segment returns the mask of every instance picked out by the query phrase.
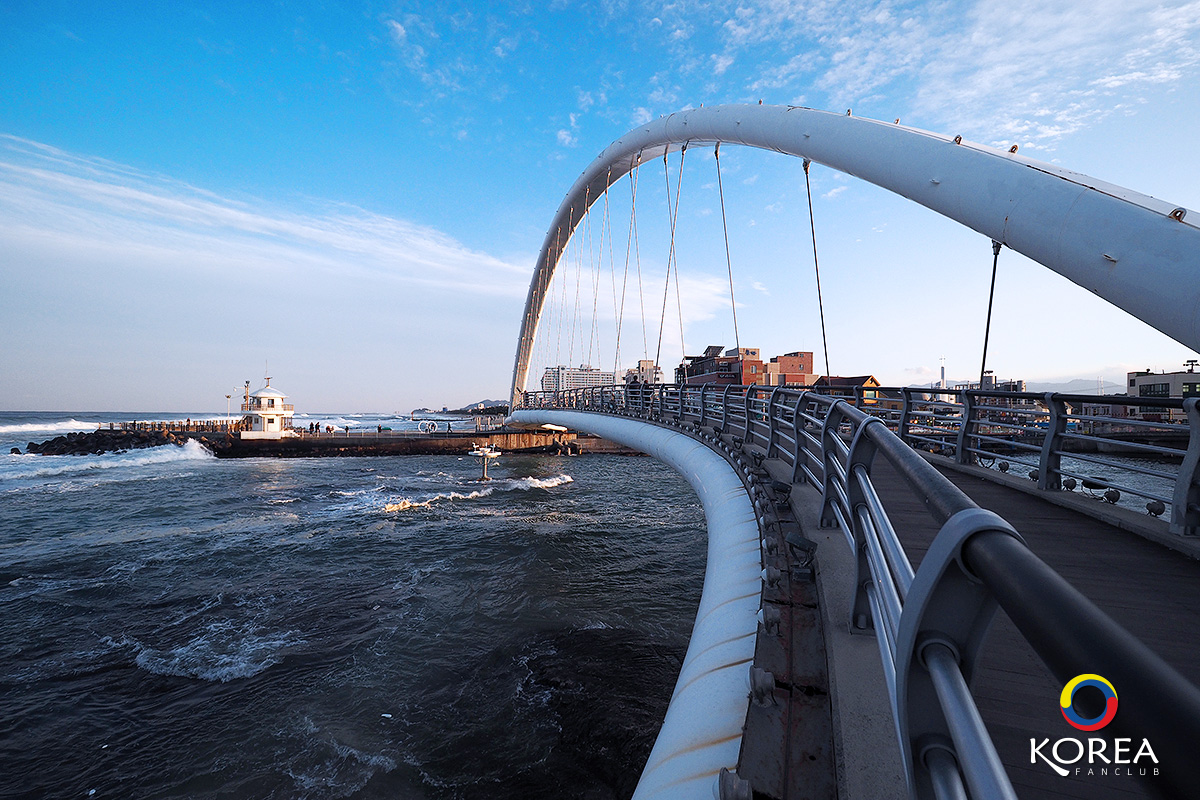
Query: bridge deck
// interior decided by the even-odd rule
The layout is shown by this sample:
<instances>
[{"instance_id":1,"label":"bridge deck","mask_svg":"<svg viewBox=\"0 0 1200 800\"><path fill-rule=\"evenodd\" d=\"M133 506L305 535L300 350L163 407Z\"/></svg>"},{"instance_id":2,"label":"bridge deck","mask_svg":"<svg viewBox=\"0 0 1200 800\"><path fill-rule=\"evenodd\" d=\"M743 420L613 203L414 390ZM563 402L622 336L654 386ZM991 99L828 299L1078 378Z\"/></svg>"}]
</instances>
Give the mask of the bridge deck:
<instances>
[{"instance_id":1,"label":"bridge deck","mask_svg":"<svg viewBox=\"0 0 1200 800\"><path fill-rule=\"evenodd\" d=\"M1020 532L1032 550L1117 622L1127 628L1192 682L1200 681L1200 562L1113 526L1014 489L945 468L942 473L981 506L999 513ZM1044 763L1030 764L1030 737L1056 739L1078 735L1058 713L1059 685L1002 611L998 613L972 684L977 703L1020 797L1121 798L1151 796L1139 779L1123 775L1087 775L1086 763L1080 776L1058 777ZM938 527L883 458L872 466L872 479L916 569Z\"/></svg>"}]
</instances>

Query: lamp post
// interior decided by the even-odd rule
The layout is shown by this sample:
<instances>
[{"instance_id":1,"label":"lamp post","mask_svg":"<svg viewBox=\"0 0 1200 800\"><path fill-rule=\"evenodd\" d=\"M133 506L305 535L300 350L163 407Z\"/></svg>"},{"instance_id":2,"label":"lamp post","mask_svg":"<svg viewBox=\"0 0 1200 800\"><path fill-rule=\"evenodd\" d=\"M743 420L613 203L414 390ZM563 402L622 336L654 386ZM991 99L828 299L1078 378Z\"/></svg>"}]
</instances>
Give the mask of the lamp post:
<instances>
[{"instance_id":1,"label":"lamp post","mask_svg":"<svg viewBox=\"0 0 1200 800\"><path fill-rule=\"evenodd\" d=\"M226 394L227 402L227 408L226 431L229 428L231 420L231 394Z\"/></svg>"}]
</instances>

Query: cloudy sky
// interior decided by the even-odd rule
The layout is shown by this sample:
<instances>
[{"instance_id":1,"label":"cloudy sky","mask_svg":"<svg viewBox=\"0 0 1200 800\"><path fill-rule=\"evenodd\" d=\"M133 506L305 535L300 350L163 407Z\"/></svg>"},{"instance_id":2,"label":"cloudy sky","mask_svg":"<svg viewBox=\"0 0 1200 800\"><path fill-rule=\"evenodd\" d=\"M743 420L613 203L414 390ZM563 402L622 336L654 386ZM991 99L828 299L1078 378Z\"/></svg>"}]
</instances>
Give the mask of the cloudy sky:
<instances>
[{"instance_id":1,"label":"cloudy sky","mask_svg":"<svg viewBox=\"0 0 1200 800\"><path fill-rule=\"evenodd\" d=\"M1200 110L1200 2L818 2L390 3L0 2L0 409L223 412L223 395L268 371L302 410L392 412L506 396L528 277L550 219L573 180L603 148L638 124L682 108L733 102L796 104L903 123L1021 152L1193 209L1200 209L1200 153L1195 146ZM720 183L711 150L642 169L638 179L636 247L629 246L632 185L621 181L568 250L535 353L539 364L586 361L607 368L658 352L668 368L687 350L734 342L720 197L723 190L740 342L770 355L798 349L821 352L803 174L797 159L729 147L720 153ZM988 240L879 189L814 165L812 185L832 373L873 373L887 384L929 383L944 358L951 379L978 376L991 259ZM1001 256L988 366L1003 378L1119 380L1129 368L1175 369L1195 353L1007 250ZM679 181L676 245L680 287L666 287L670 210Z\"/></svg>"}]
</instances>

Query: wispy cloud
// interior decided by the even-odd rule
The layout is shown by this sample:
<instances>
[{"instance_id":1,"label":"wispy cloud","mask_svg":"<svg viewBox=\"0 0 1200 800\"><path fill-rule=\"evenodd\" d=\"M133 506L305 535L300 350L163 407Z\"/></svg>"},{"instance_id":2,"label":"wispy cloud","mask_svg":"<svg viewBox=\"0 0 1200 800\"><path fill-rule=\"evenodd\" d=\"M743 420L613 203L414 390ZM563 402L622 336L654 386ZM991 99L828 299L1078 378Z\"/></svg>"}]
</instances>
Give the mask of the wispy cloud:
<instances>
[{"instance_id":1,"label":"wispy cloud","mask_svg":"<svg viewBox=\"0 0 1200 800\"><path fill-rule=\"evenodd\" d=\"M223 197L176 181L101 160L77 156L41 144L9 136L0 136L0 240L21 241L24 247L74 251L83 265L106 253L114 281L147 271L177 271L180 278L246 280L267 276L286 276L289 281L335 278L409 289L417 288L516 297L524 294L528 268L473 251L433 228L347 206L330 206L308 213L272 207L267 203Z\"/></svg>"},{"instance_id":2,"label":"wispy cloud","mask_svg":"<svg viewBox=\"0 0 1200 800\"><path fill-rule=\"evenodd\" d=\"M914 3L867 0L746 0L727 10L713 3L676 1L654 11L672 27L676 16L712 15L715 38L704 41L708 54L686 51L701 46L697 36L671 45L679 62L690 63L705 55L708 69L734 92L738 80L749 97L783 93L789 98L821 90L826 107L838 109L876 102L885 94L895 107L890 112L984 141L1048 144L1136 101L1145 87L1179 85L1194 78L1199 66L1200 1L1194 0L1073 0L1048 4L1034 0L1016 0L1001 4L983 0L970 3Z\"/></svg>"}]
</instances>

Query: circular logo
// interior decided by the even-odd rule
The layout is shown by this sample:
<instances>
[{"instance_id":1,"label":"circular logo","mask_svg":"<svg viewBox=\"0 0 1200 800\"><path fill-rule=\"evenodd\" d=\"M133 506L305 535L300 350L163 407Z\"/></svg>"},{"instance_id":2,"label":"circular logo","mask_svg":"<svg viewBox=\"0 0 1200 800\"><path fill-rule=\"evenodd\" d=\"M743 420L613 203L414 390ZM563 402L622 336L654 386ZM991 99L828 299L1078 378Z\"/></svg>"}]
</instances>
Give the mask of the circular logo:
<instances>
[{"instance_id":1,"label":"circular logo","mask_svg":"<svg viewBox=\"0 0 1200 800\"><path fill-rule=\"evenodd\" d=\"M1108 680L1098 674L1081 674L1070 680L1064 687L1060 696L1060 705L1062 713L1067 722L1077 729L1085 731L1096 731L1110 723L1115 716L1118 704L1118 698L1114 687ZM1074 708L1072 704L1075 692L1084 687L1093 687L1101 691L1106 701L1104 709L1100 715L1090 718L1082 717Z\"/></svg>"}]
</instances>

